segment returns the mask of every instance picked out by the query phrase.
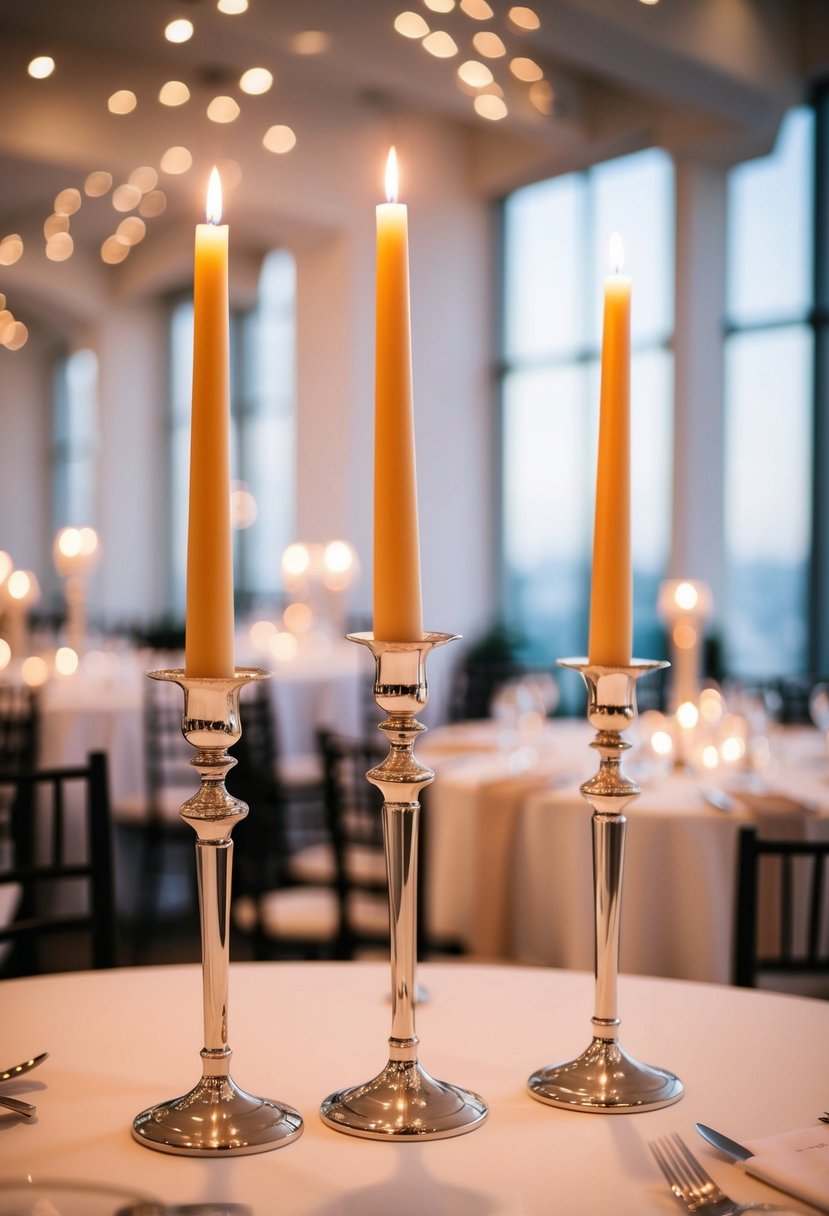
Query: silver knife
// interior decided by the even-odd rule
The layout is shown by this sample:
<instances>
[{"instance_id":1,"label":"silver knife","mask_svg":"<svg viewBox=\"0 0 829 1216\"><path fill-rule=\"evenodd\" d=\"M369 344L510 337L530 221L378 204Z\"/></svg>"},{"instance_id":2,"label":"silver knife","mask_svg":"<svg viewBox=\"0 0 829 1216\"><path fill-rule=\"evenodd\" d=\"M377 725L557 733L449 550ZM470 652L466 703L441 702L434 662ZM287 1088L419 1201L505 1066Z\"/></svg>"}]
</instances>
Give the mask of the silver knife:
<instances>
[{"instance_id":1,"label":"silver knife","mask_svg":"<svg viewBox=\"0 0 829 1216\"><path fill-rule=\"evenodd\" d=\"M755 1155L752 1151L725 1135L700 1123L696 1123L695 1128L699 1135L709 1143L734 1161L744 1161Z\"/></svg>"}]
</instances>

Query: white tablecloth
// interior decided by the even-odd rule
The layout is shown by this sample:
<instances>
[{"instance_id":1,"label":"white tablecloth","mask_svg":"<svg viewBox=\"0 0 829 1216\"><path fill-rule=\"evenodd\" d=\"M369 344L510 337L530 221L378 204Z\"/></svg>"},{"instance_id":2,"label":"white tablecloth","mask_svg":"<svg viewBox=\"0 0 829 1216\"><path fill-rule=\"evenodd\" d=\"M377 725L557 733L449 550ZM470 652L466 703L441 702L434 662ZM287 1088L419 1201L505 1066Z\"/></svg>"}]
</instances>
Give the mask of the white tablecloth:
<instances>
[{"instance_id":1,"label":"white tablecloth","mask_svg":"<svg viewBox=\"0 0 829 1216\"><path fill-rule=\"evenodd\" d=\"M593 966L593 907L591 810L578 793L578 784L596 771L597 759L588 746L593 733L584 722L550 723L530 754L498 748L495 723L481 723L435 731L418 750L438 772L428 794L430 854L429 925L435 933L460 936L477 955L587 969ZM736 893L737 835L740 827L757 821L762 831L814 838L829 836L829 761L817 731L779 731L773 748L777 761L767 780L773 788L815 803L816 812L794 811L759 816L744 806L728 814L714 809L701 797L704 786L724 784L739 791L739 773L702 776L653 771L637 774L643 793L626 808L628 823L622 911L621 967L624 971L724 983L731 977Z\"/></svg>"},{"instance_id":2,"label":"white tablecloth","mask_svg":"<svg viewBox=\"0 0 829 1216\"><path fill-rule=\"evenodd\" d=\"M647 1148L647 1140L674 1130L686 1137L721 1185L737 1198L782 1202L779 1193L751 1179L697 1139L692 1126L699 1119L741 1140L814 1124L826 1106L825 1045L829 1036L829 1003L695 984L628 977L620 985L623 1043L642 1059L675 1070L687 1085L681 1103L652 1113L611 1117L550 1109L527 1096L525 1079L540 1065L575 1054L588 1044L593 982L587 975L538 969L430 965L419 970L432 999L417 1010L422 1062L433 1074L477 1090L490 1104L490 1119L476 1131L448 1141L404 1145L363 1141L327 1129L318 1118L319 1101L337 1087L371 1078L386 1062L390 1016L387 966L379 964L244 964L231 966L230 1027L234 1078L248 1090L284 1100L300 1109L307 1124L300 1140L272 1153L220 1161L179 1158L148 1150L131 1139L131 1121L144 1107L188 1090L200 1075L201 983L196 967L146 968L0 983L0 1021L8 1064L48 1048L47 1063L6 1090L38 1104L37 1121L31 1125L0 1112L0 1213L13 1185L35 1188L47 1181L108 1190L74 1192L74 1206L58 1208L62 1216L108 1216L137 1202L242 1204L237 1216L439 1216L600 1216L667 1216L678 1209ZM815 1210L792 1201L790 1212Z\"/></svg>"}]
</instances>

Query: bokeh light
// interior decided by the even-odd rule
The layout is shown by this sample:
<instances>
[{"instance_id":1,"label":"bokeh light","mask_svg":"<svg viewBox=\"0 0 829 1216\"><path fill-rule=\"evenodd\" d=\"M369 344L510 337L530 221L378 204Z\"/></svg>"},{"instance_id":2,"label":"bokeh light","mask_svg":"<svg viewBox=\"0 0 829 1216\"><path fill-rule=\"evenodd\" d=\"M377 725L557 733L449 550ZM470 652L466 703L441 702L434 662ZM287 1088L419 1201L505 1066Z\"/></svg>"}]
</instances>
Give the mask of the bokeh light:
<instances>
[{"instance_id":1,"label":"bokeh light","mask_svg":"<svg viewBox=\"0 0 829 1216\"><path fill-rule=\"evenodd\" d=\"M146 225L142 219L136 216L131 216L121 221L116 230L116 235L124 240L131 246L138 244L144 237L146 233Z\"/></svg>"},{"instance_id":2,"label":"bokeh light","mask_svg":"<svg viewBox=\"0 0 829 1216\"><path fill-rule=\"evenodd\" d=\"M485 65L475 60L467 60L458 69L458 76L464 83L473 88L482 88L492 83L493 79L492 71Z\"/></svg>"},{"instance_id":3,"label":"bokeh light","mask_svg":"<svg viewBox=\"0 0 829 1216\"><path fill-rule=\"evenodd\" d=\"M430 54L438 58L449 58L458 53L458 48L453 38L444 31L434 31L426 36L423 40L422 45Z\"/></svg>"},{"instance_id":4,"label":"bokeh light","mask_svg":"<svg viewBox=\"0 0 829 1216\"><path fill-rule=\"evenodd\" d=\"M239 15L247 11L248 7L248 0L217 0L217 10L226 15Z\"/></svg>"},{"instance_id":5,"label":"bokeh light","mask_svg":"<svg viewBox=\"0 0 829 1216\"><path fill-rule=\"evenodd\" d=\"M240 78L239 85L242 91L250 95L261 95L270 90L273 84L273 75L267 68L255 67L245 71Z\"/></svg>"},{"instance_id":6,"label":"bokeh light","mask_svg":"<svg viewBox=\"0 0 829 1216\"><path fill-rule=\"evenodd\" d=\"M491 5L485 0L460 0L460 8L466 15L476 20L488 20L492 18L494 14Z\"/></svg>"},{"instance_id":7,"label":"bokeh light","mask_svg":"<svg viewBox=\"0 0 829 1216\"><path fill-rule=\"evenodd\" d=\"M68 231L70 226L69 217L64 214L54 213L48 217L44 223L43 228L44 235L47 240L56 233Z\"/></svg>"},{"instance_id":8,"label":"bokeh light","mask_svg":"<svg viewBox=\"0 0 829 1216\"><path fill-rule=\"evenodd\" d=\"M290 661L296 657L299 649L297 639L292 633L285 631L279 631L273 635L269 643L269 650L273 658L278 661Z\"/></svg>"},{"instance_id":9,"label":"bokeh light","mask_svg":"<svg viewBox=\"0 0 829 1216\"><path fill-rule=\"evenodd\" d=\"M278 124L269 128L262 140L264 146L268 151L278 154L284 154L292 150L296 144L297 138L293 130L289 126Z\"/></svg>"},{"instance_id":10,"label":"bokeh light","mask_svg":"<svg viewBox=\"0 0 829 1216\"><path fill-rule=\"evenodd\" d=\"M79 657L76 651L72 648L68 646L58 648L56 652L54 663L55 669L58 674L65 677L73 675L78 670L79 662Z\"/></svg>"},{"instance_id":11,"label":"bokeh light","mask_svg":"<svg viewBox=\"0 0 829 1216\"><path fill-rule=\"evenodd\" d=\"M61 214L69 216L77 212L81 206L82 202L82 197L80 191L73 187L61 190L54 200L53 208L55 213Z\"/></svg>"},{"instance_id":12,"label":"bokeh light","mask_svg":"<svg viewBox=\"0 0 829 1216\"><path fill-rule=\"evenodd\" d=\"M156 187L158 180L158 172L151 166L140 166L131 173L128 179L128 184L135 186L144 194L152 190Z\"/></svg>"},{"instance_id":13,"label":"bokeh light","mask_svg":"<svg viewBox=\"0 0 829 1216\"><path fill-rule=\"evenodd\" d=\"M43 685L47 681L49 672L47 662L39 656L29 656L23 662L21 666L21 675L24 682L30 687L38 687Z\"/></svg>"},{"instance_id":14,"label":"bokeh light","mask_svg":"<svg viewBox=\"0 0 829 1216\"><path fill-rule=\"evenodd\" d=\"M478 53L488 58L497 58L505 56L507 52L506 46L498 34L491 31L478 31L473 38L473 46Z\"/></svg>"},{"instance_id":15,"label":"bokeh light","mask_svg":"<svg viewBox=\"0 0 829 1216\"><path fill-rule=\"evenodd\" d=\"M50 56L43 55L33 58L29 63L27 67L27 71L30 76L35 79L46 79L55 71L55 60Z\"/></svg>"},{"instance_id":16,"label":"bokeh light","mask_svg":"<svg viewBox=\"0 0 829 1216\"><path fill-rule=\"evenodd\" d=\"M676 711L676 719L682 729L692 729L696 726L699 719L699 712L697 707L692 701L686 701L679 705Z\"/></svg>"},{"instance_id":17,"label":"bokeh light","mask_svg":"<svg viewBox=\"0 0 829 1216\"><path fill-rule=\"evenodd\" d=\"M553 113L555 96L553 87L548 80L540 80L531 84L529 91L529 97L532 104L541 114L548 116Z\"/></svg>"},{"instance_id":18,"label":"bokeh light","mask_svg":"<svg viewBox=\"0 0 829 1216\"><path fill-rule=\"evenodd\" d=\"M330 35L323 31L317 30L298 31L291 39L289 45L293 53L300 55L315 55L323 53L329 49L331 42Z\"/></svg>"},{"instance_id":19,"label":"bokeh light","mask_svg":"<svg viewBox=\"0 0 829 1216\"><path fill-rule=\"evenodd\" d=\"M537 13L531 8L524 6L513 6L508 13L508 19L514 26L523 31L531 31L539 29L541 23Z\"/></svg>"},{"instance_id":20,"label":"bokeh light","mask_svg":"<svg viewBox=\"0 0 829 1216\"><path fill-rule=\"evenodd\" d=\"M0 241L0 265L7 266L11 265L17 262L23 254L24 248L23 240L19 234L9 234Z\"/></svg>"},{"instance_id":21,"label":"bokeh light","mask_svg":"<svg viewBox=\"0 0 829 1216\"><path fill-rule=\"evenodd\" d=\"M22 348L28 340L28 329L24 323L16 320L11 327L10 332L5 333L2 340L4 346L11 351L15 351Z\"/></svg>"},{"instance_id":22,"label":"bokeh light","mask_svg":"<svg viewBox=\"0 0 829 1216\"><path fill-rule=\"evenodd\" d=\"M91 172L87 177L84 184L84 192L90 197L100 197L107 193L111 188L113 180L112 175L108 172L99 170Z\"/></svg>"},{"instance_id":23,"label":"bokeh light","mask_svg":"<svg viewBox=\"0 0 829 1216\"><path fill-rule=\"evenodd\" d=\"M125 183L116 187L112 195L112 205L115 210L120 212L124 212L132 210L140 203L142 195L140 189L136 186Z\"/></svg>"},{"instance_id":24,"label":"bokeh light","mask_svg":"<svg viewBox=\"0 0 829 1216\"><path fill-rule=\"evenodd\" d=\"M139 205L138 210L140 215L146 218L151 218L162 214L166 208L167 204L166 194L161 190L153 190L143 196Z\"/></svg>"},{"instance_id":25,"label":"bokeh light","mask_svg":"<svg viewBox=\"0 0 829 1216\"><path fill-rule=\"evenodd\" d=\"M480 116L492 121L499 121L508 115L508 109L503 99L494 93L476 95L473 103L476 111Z\"/></svg>"},{"instance_id":26,"label":"bokeh light","mask_svg":"<svg viewBox=\"0 0 829 1216\"><path fill-rule=\"evenodd\" d=\"M8 642L4 639L0 637L0 671L4 670L8 665L11 659L11 648Z\"/></svg>"},{"instance_id":27,"label":"bokeh light","mask_svg":"<svg viewBox=\"0 0 829 1216\"><path fill-rule=\"evenodd\" d=\"M224 95L214 97L209 103L206 111L209 121L220 124L227 124L236 120L240 113L240 107L234 98Z\"/></svg>"},{"instance_id":28,"label":"bokeh light","mask_svg":"<svg viewBox=\"0 0 829 1216\"><path fill-rule=\"evenodd\" d=\"M45 250L46 256L50 261L61 262L71 257L74 251L74 241L69 232L58 232L48 238Z\"/></svg>"},{"instance_id":29,"label":"bokeh light","mask_svg":"<svg viewBox=\"0 0 829 1216\"><path fill-rule=\"evenodd\" d=\"M175 107L185 104L190 98L190 91L188 86L183 82L176 80L172 80L165 83L159 91L158 99L161 104L170 107Z\"/></svg>"},{"instance_id":30,"label":"bokeh light","mask_svg":"<svg viewBox=\"0 0 829 1216\"><path fill-rule=\"evenodd\" d=\"M429 34L430 28L427 22L420 14L410 11L403 11L395 18L394 25L395 30L404 37L415 39L419 39Z\"/></svg>"},{"instance_id":31,"label":"bokeh light","mask_svg":"<svg viewBox=\"0 0 829 1216\"><path fill-rule=\"evenodd\" d=\"M108 264L113 265L123 262L129 254L131 246L122 239L116 235L111 235L102 243L101 250L101 257L104 262Z\"/></svg>"},{"instance_id":32,"label":"bokeh light","mask_svg":"<svg viewBox=\"0 0 829 1216\"><path fill-rule=\"evenodd\" d=\"M137 96L130 90L118 90L110 96L107 103L109 111L116 115L125 115L133 111L137 105Z\"/></svg>"},{"instance_id":33,"label":"bokeh light","mask_svg":"<svg viewBox=\"0 0 829 1216\"><path fill-rule=\"evenodd\" d=\"M510 62L510 70L515 77L523 82L530 83L540 81L543 77L543 69L532 59L525 57L515 57Z\"/></svg>"},{"instance_id":34,"label":"bokeh light","mask_svg":"<svg viewBox=\"0 0 829 1216\"><path fill-rule=\"evenodd\" d=\"M193 24L190 20L181 18L172 21L165 27L164 34L167 41L178 44L186 42L193 36L194 30Z\"/></svg>"},{"instance_id":35,"label":"bokeh light","mask_svg":"<svg viewBox=\"0 0 829 1216\"><path fill-rule=\"evenodd\" d=\"M169 175L178 175L187 172L192 166L193 156L185 146L173 146L165 151L160 160L160 169Z\"/></svg>"},{"instance_id":36,"label":"bokeh light","mask_svg":"<svg viewBox=\"0 0 829 1216\"><path fill-rule=\"evenodd\" d=\"M456 0L424 0L426 7L436 12L446 13L454 9Z\"/></svg>"},{"instance_id":37,"label":"bokeh light","mask_svg":"<svg viewBox=\"0 0 829 1216\"><path fill-rule=\"evenodd\" d=\"M283 620L285 627L293 634L300 634L309 632L313 624L313 611L307 603L297 601L287 606L284 611Z\"/></svg>"}]
</instances>

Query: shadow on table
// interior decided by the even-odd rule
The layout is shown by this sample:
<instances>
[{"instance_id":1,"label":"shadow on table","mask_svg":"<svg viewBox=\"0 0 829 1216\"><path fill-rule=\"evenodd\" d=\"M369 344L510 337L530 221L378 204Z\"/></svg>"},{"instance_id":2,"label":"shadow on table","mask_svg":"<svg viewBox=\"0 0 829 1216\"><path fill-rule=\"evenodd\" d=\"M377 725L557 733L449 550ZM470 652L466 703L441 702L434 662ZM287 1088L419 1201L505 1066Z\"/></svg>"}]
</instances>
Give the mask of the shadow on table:
<instances>
[{"instance_id":1,"label":"shadow on table","mask_svg":"<svg viewBox=\"0 0 829 1216\"><path fill-rule=\"evenodd\" d=\"M437 1216L483 1216L501 1209L489 1196L481 1192L454 1186L430 1176L424 1166L422 1151L425 1145L412 1144L398 1155L398 1168L393 1177L379 1184L345 1193L321 1205L317 1210L317 1216L384 1216L404 1210L402 1205L416 1198L417 1210Z\"/></svg>"}]
</instances>

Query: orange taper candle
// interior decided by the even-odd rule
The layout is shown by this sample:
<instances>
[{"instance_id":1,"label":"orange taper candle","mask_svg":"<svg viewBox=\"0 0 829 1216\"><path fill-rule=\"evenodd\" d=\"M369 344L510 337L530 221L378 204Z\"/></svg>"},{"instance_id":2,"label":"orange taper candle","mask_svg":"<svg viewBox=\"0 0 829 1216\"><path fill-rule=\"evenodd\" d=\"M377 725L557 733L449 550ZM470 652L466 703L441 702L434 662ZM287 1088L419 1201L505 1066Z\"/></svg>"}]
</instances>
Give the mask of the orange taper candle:
<instances>
[{"instance_id":1,"label":"orange taper candle","mask_svg":"<svg viewBox=\"0 0 829 1216\"><path fill-rule=\"evenodd\" d=\"M190 677L228 677L234 674L234 627L229 450L229 315L228 292L228 227L221 224L221 183L215 167L211 174L207 200L207 223L197 225L195 244L194 291L194 328L186 618L185 674Z\"/></svg>"},{"instance_id":2,"label":"orange taper candle","mask_svg":"<svg viewBox=\"0 0 829 1216\"><path fill-rule=\"evenodd\" d=\"M613 666L629 666L632 650L632 585L630 519L630 322L631 280L620 273L623 260L622 239L615 233L611 236L610 259L615 272L605 279L599 435L594 531L589 646L588 655L590 664Z\"/></svg>"},{"instance_id":3,"label":"orange taper candle","mask_svg":"<svg viewBox=\"0 0 829 1216\"><path fill-rule=\"evenodd\" d=\"M389 641L416 641L423 637L411 354L407 207L397 201L397 166L394 148L390 150L386 175L387 203L377 206L375 434L374 493L374 551L373 622L375 639Z\"/></svg>"}]
</instances>

